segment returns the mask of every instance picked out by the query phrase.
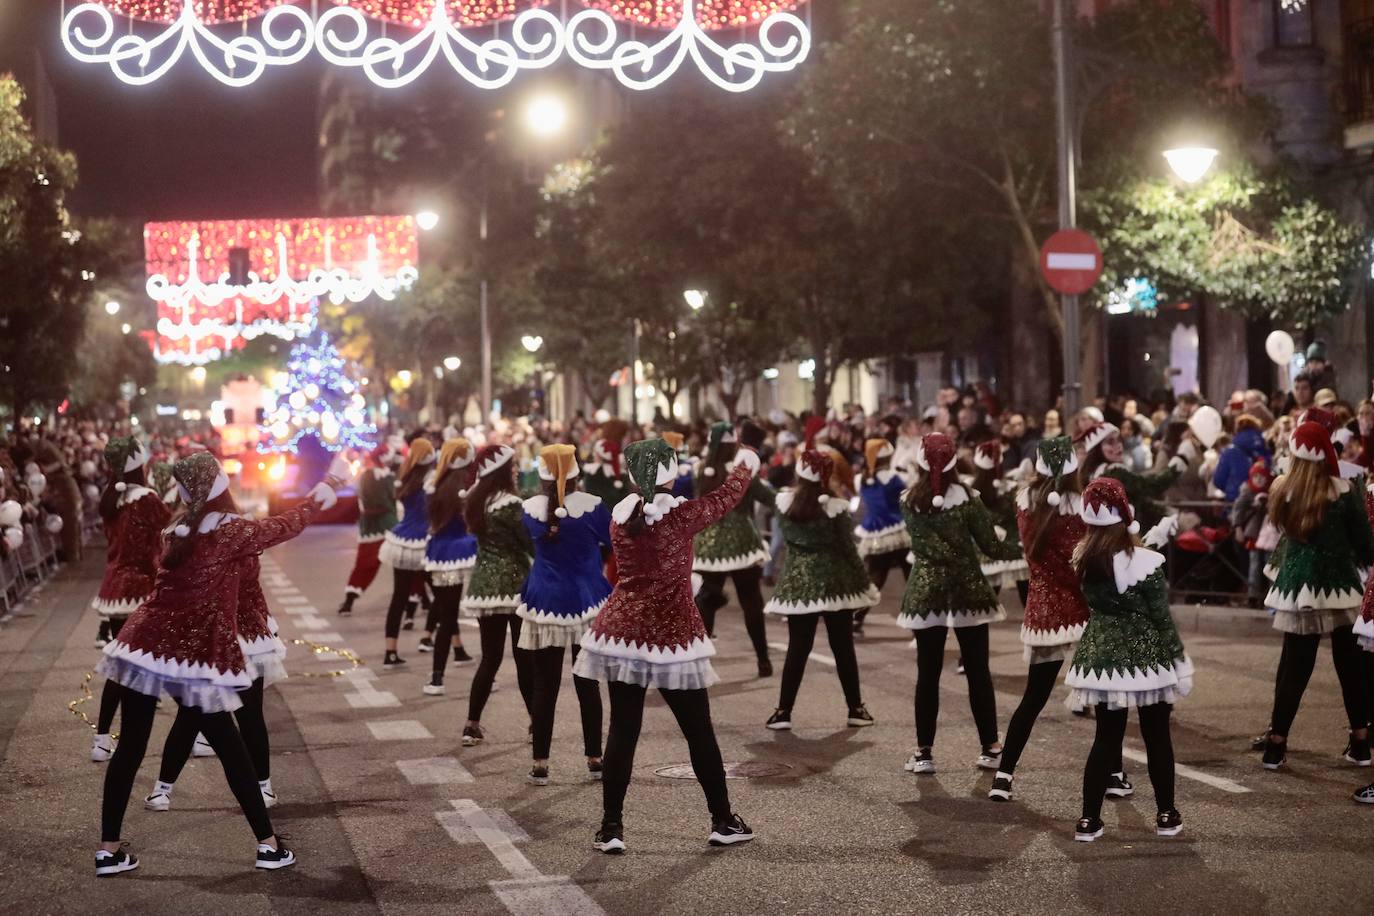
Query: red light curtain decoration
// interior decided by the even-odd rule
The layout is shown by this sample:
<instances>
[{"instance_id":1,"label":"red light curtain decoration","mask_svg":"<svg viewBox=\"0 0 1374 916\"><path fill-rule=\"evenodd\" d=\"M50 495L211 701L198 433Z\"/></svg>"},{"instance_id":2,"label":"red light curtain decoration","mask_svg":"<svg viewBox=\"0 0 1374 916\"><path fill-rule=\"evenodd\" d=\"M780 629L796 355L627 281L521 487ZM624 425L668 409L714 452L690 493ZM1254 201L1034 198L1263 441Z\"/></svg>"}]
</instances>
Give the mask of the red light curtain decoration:
<instances>
[{"instance_id":1,"label":"red light curtain decoration","mask_svg":"<svg viewBox=\"0 0 1374 916\"><path fill-rule=\"evenodd\" d=\"M268 69L297 64L313 51L333 65L360 70L379 87L396 88L410 83L437 62L446 63L469 84L486 89L502 88L524 71L546 69L566 57L587 69L609 71L629 89L654 89L687 63L725 91L743 92L759 84L767 74L791 71L809 56L812 35L800 13L806 0L443 0L323 0L308 6L321 11L315 19L300 0L89 0L71 8L64 17L62 39L69 53L81 61L106 65L124 82L140 86L161 78L188 52L206 71L228 86L245 86L258 80ZM160 34L116 27L116 15L165 24Z\"/></svg>"},{"instance_id":2,"label":"red light curtain decoration","mask_svg":"<svg viewBox=\"0 0 1374 916\"><path fill-rule=\"evenodd\" d=\"M288 341L313 331L315 306L324 297L337 304L362 301L373 295L388 300L417 280L418 247L416 226L412 216L368 216L352 218L272 219L149 223L144 231L148 294L158 305L157 333L150 344L158 362L192 365L213 361L265 333Z\"/></svg>"}]
</instances>

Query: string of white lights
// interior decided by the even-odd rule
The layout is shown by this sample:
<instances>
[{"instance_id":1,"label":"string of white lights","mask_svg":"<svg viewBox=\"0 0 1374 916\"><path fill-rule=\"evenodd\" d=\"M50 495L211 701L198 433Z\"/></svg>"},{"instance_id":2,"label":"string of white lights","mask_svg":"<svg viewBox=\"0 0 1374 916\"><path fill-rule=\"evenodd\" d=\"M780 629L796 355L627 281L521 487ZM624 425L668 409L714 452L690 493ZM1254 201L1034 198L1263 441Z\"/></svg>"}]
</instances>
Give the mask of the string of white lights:
<instances>
[{"instance_id":1,"label":"string of white lights","mask_svg":"<svg viewBox=\"0 0 1374 916\"><path fill-rule=\"evenodd\" d=\"M132 32L115 38L115 19L106 7L92 1L78 5L64 16L62 40L69 53L83 62L105 64L124 82L142 86L163 77L188 51L213 76L228 86L245 86L258 80L268 68L298 64L313 49L335 66L362 70L373 83L386 89L405 86L427 71L441 56L462 79L481 89L495 89L510 84L522 71L548 68L566 55L583 67L611 72L625 87L650 90L673 76L689 58L714 85L733 93L755 88L767 74L792 70L809 56L812 42L809 28L799 16L779 10L759 26L757 45L742 41L725 46L696 20L697 0L683 0L679 24L651 43L623 35L620 22L603 10L581 10L565 22L546 9L529 9L514 19L507 37L473 38L456 24L448 6L457 0L436 0L428 23L404 40L373 32L373 23L356 8L337 5L313 20L300 6L275 6L264 15L259 38L246 33L229 39L219 37L197 17L195 3L186 3L178 19L150 38Z\"/></svg>"}]
</instances>

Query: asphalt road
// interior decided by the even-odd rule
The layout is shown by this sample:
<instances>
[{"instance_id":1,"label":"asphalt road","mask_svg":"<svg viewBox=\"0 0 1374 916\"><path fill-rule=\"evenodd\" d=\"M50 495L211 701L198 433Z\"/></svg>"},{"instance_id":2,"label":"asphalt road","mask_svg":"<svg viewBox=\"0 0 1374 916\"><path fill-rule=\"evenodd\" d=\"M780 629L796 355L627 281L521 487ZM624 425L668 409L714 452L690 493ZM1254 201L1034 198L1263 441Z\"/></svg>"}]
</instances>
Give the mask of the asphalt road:
<instances>
[{"instance_id":1,"label":"asphalt road","mask_svg":"<svg viewBox=\"0 0 1374 916\"><path fill-rule=\"evenodd\" d=\"M859 649L865 695L878 726L850 730L824 638L819 638L789 734L762 728L776 700L777 679L758 680L736 607L720 613L718 669L724 681L711 691L717 731L727 761L780 765L780 776L731 781L732 799L760 837L748 846L719 851L705 846L709 822L697 783L655 775L656 769L686 762L686 749L665 706L651 695L626 811L628 855L606 858L589 847L600 813L600 787L585 780L574 693L567 684L560 702L551 786L527 785L526 723L508 658L484 719L489 741L474 749L459 746L471 669L451 669L448 696L421 696L429 657L415 654L413 634L403 634L410 670L357 669L345 677L316 677L351 665L293 647L290 679L268 692L278 827L302 858L296 869L271 874L252 870L252 839L213 759L191 761L166 814L142 810L171 714L161 711L124 829L143 866L131 876L93 878L103 766L88 762L90 731L67 709L95 661L96 617L86 607L99 582L98 555L52 582L0 629L0 894L10 913L357 913L573 914L860 913L1360 913L1374 911L1370 876L1374 810L1351 803L1349 793L1374 775L1339 761L1345 727L1334 676L1325 651L1293 734L1290 772L1264 773L1247 742L1266 722L1279 640L1248 621L1184 629L1198 671L1196 689L1174 717L1184 835L1164 841L1153 836L1153 800L1142 762L1128 762L1138 788L1135 798L1106 806L1107 836L1092 846L1070 840L1093 723L1070 716L1055 696L1019 766L1016 803L1002 806L985 800L990 777L972 766L979 747L950 649L934 777L914 777L901 769L913 741L914 654L892 617L901 583L892 581ZM352 531L325 527L270 553L264 576L284 634L352 649L371 665L379 662L386 583L379 581L346 620L333 614L352 556ZM993 665L1003 725L1020 695L1024 674L1014 621L993 628ZM773 620L770 636L781 647L786 628ZM1142 749L1133 725L1127 754Z\"/></svg>"}]
</instances>

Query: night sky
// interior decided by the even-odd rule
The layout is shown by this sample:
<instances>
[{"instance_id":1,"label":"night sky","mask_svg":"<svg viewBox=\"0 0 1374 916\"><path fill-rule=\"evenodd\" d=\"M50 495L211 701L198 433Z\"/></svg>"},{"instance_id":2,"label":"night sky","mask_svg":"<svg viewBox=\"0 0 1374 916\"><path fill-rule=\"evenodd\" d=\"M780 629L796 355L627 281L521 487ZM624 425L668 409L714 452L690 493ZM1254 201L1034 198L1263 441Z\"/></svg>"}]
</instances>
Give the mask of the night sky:
<instances>
[{"instance_id":1,"label":"night sky","mask_svg":"<svg viewBox=\"0 0 1374 916\"><path fill-rule=\"evenodd\" d=\"M306 215L317 211L315 128L317 91L323 67L316 59L263 76L257 84L239 90L223 86L186 58L167 76L149 86L137 87L122 84L107 67L81 63L70 57L60 43L60 0L0 0L0 71L11 69L27 48L40 48L57 99L60 145L77 155L81 182L70 204L80 215L125 217L140 220Z\"/></svg>"}]
</instances>

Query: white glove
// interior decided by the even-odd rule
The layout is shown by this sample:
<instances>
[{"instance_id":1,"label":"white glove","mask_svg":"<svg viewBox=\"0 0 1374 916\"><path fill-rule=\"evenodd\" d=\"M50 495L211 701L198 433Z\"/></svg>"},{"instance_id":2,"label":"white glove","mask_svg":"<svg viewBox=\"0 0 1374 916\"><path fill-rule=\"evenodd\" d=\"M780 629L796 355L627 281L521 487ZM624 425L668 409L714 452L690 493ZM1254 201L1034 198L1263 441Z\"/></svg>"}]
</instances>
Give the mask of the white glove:
<instances>
[{"instance_id":1,"label":"white glove","mask_svg":"<svg viewBox=\"0 0 1374 916\"><path fill-rule=\"evenodd\" d=\"M748 468L753 476L757 476L761 466L761 461L757 452L747 448L740 448L735 459L731 462L732 468L743 465Z\"/></svg>"},{"instance_id":2,"label":"white glove","mask_svg":"<svg viewBox=\"0 0 1374 916\"><path fill-rule=\"evenodd\" d=\"M1186 461L1191 463L1197 459L1199 455L1196 444L1190 439L1185 437L1180 443L1177 452L1177 456L1182 456Z\"/></svg>"},{"instance_id":3,"label":"white glove","mask_svg":"<svg viewBox=\"0 0 1374 916\"><path fill-rule=\"evenodd\" d=\"M353 465L344 458L342 453L337 453L333 459L327 472L327 476L334 478L346 485L352 482L356 476L353 469Z\"/></svg>"},{"instance_id":4,"label":"white glove","mask_svg":"<svg viewBox=\"0 0 1374 916\"><path fill-rule=\"evenodd\" d=\"M321 510L326 511L334 507L337 502L337 495L334 489L326 483L322 482L318 484L309 492L308 497L316 502Z\"/></svg>"},{"instance_id":5,"label":"white glove","mask_svg":"<svg viewBox=\"0 0 1374 916\"><path fill-rule=\"evenodd\" d=\"M857 512L861 505L861 500L859 496L853 496L849 502L849 509L851 513Z\"/></svg>"},{"instance_id":6,"label":"white glove","mask_svg":"<svg viewBox=\"0 0 1374 916\"><path fill-rule=\"evenodd\" d=\"M1163 518L1143 536L1142 541L1145 546L1153 548L1163 548L1175 536L1178 530L1178 521L1176 516L1170 515Z\"/></svg>"},{"instance_id":7,"label":"white glove","mask_svg":"<svg viewBox=\"0 0 1374 916\"><path fill-rule=\"evenodd\" d=\"M1189 466L1188 461L1180 454L1172 457L1168 463L1168 467L1175 470L1180 474L1186 472Z\"/></svg>"}]
</instances>

